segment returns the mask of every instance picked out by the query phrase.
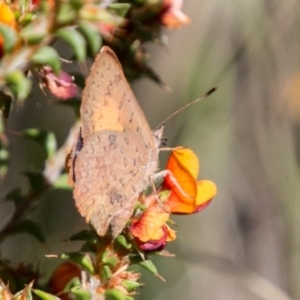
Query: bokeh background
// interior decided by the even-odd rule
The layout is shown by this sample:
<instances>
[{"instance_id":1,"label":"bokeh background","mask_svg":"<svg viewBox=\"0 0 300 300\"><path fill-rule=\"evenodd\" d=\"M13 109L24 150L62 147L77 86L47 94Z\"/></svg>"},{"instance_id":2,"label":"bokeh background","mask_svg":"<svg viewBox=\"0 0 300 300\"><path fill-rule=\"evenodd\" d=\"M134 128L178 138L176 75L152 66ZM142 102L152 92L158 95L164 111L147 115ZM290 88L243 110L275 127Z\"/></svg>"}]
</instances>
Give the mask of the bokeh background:
<instances>
[{"instance_id":1,"label":"bokeh background","mask_svg":"<svg viewBox=\"0 0 300 300\"><path fill-rule=\"evenodd\" d=\"M185 1L183 10L192 20L191 24L178 30L166 32L169 39L168 46L150 45L151 65L172 90L168 92L149 80L140 80L133 84L134 91L153 129L176 109L197 98L215 85L219 90L209 98L177 115L167 123L165 131L169 146L186 145L196 152L201 162L200 178L213 180L218 185L218 194L206 210L193 216L178 216L174 218L178 226L178 239L170 244L169 251L176 254L175 258L155 258L157 266L166 283L143 272L143 281L147 283L140 291L139 300L181 299L221 300L232 299L254 300L259 299L300 299L300 176L299 172L300 96L300 2L296 0L219 0ZM42 245L27 235L18 235L7 240L1 249L1 254L17 262L24 260L37 262L46 270L55 266L55 260L45 259L44 254L73 250L76 245L62 241L85 226L84 222L76 211L70 191L50 191L43 198L40 205L31 215L48 235L47 245ZM10 119L10 130L19 130L38 126L56 132L59 145L63 143L75 118L71 108L52 104L37 87L28 102L22 107L15 107ZM0 187L0 198L13 187L21 185L25 191L28 183L22 173L29 166L33 168L43 168L44 153L36 144L11 136L13 153L10 172ZM9 203L1 203L0 214L0 223L4 223L13 210ZM166 155L162 155L162 169Z\"/></svg>"}]
</instances>

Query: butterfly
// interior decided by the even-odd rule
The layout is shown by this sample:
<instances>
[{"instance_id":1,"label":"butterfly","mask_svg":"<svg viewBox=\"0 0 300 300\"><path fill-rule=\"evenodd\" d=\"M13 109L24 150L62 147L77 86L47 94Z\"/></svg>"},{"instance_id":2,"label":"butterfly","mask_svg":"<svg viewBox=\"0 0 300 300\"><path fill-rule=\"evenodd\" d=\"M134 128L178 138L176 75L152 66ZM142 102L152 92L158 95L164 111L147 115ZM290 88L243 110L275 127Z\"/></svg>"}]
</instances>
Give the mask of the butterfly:
<instances>
[{"instance_id":1,"label":"butterfly","mask_svg":"<svg viewBox=\"0 0 300 300\"><path fill-rule=\"evenodd\" d=\"M112 237L116 237L122 231L132 214L139 196L149 184L152 176L158 169L158 151L164 126L160 126L154 133L150 128L148 123L125 77L120 63L114 52L109 47L104 46L96 58L84 88L80 110L82 125L81 133L72 155L70 165L69 180L74 187L73 195L77 209L87 222L92 224L99 236L105 236L109 231Z\"/></svg>"}]
</instances>

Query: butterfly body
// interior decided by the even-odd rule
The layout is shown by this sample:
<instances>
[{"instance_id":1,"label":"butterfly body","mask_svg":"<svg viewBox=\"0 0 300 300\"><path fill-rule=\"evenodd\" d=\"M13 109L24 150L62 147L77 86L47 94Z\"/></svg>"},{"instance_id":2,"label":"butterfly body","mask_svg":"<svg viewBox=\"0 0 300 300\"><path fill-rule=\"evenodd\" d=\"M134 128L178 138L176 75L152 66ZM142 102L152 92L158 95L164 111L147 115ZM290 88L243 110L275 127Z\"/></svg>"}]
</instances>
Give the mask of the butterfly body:
<instances>
[{"instance_id":1,"label":"butterfly body","mask_svg":"<svg viewBox=\"0 0 300 300\"><path fill-rule=\"evenodd\" d=\"M156 171L158 167L158 148L162 131L161 129L156 135L151 130L145 117L126 80L119 62L113 51L107 47L103 47L92 67L84 89L80 111L82 122L82 146L73 159L75 163L71 163L70 181L74 178L74 197L76 205L81 215L94 226L100 236L104 236L109 229L114 238L122 231L133 212L135 204L140 194L150 182L150 178Z\"/></svg>"}]
</instances>

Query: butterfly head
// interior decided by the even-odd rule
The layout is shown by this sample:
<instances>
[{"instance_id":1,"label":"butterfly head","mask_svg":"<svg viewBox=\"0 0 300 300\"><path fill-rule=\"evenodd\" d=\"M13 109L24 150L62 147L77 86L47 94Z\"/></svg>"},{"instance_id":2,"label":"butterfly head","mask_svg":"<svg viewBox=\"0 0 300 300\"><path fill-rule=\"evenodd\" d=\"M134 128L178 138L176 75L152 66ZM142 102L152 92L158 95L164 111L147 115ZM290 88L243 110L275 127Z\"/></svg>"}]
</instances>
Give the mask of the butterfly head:
<instances>
[{"instance_id":1,"label":"butterfly head","mask_svg":"<svg viewBox=\"0 0 300 300\"><path fill-rule=\"evenodd\" d=\"M166 141L163 137L164 123L162 124L154 130L153 134L156 141L156 144L158 148L161 144L164 145Z\"/></svg>"}]
</instances>

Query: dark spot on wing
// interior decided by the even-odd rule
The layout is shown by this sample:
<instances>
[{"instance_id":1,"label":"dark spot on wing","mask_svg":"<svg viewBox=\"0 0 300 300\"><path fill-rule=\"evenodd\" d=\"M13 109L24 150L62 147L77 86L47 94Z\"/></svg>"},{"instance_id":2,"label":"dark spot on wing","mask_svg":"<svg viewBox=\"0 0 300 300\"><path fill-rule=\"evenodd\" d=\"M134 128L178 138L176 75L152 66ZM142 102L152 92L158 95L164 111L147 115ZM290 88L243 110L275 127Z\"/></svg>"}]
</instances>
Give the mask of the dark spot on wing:
<instances>
[{"instance_id":1,"label":"dark spot on wing","mask_svg":"<svg viewBox=\"0 0 300 300\"><path fill-rule=\"evenodd\" d=\"M109 192L109 196L110 202L113 206L116 203L120 203L122 201L126 199L127 198L123 195L119 193L117 189L112 187Z\"/></svg>"},{"instance_id":2,"label":"dark spot on wing","mask_svg":"<svg viewBox=\"0 0 300 300\"><path fill-rule=\"evenodd\" d=\"M110 134L108 138L109 142L109 146L111 146L115 144L116 140L116 135L112 134Z\"/></svg>"}]
</instances>

